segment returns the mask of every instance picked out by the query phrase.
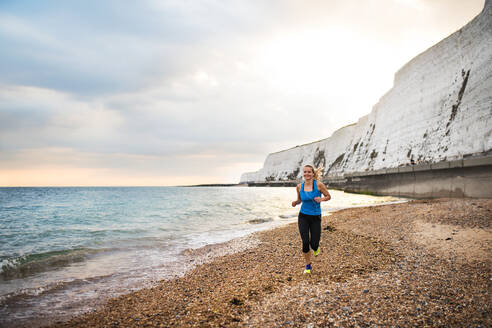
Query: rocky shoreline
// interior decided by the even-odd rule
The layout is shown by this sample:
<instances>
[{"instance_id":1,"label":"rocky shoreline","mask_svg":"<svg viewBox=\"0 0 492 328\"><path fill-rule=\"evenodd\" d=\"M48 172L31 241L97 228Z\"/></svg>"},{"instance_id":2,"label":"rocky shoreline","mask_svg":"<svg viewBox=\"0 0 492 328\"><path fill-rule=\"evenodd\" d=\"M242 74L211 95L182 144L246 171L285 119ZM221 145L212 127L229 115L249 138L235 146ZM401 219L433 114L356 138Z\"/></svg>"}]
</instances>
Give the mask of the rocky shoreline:
<instances>
[{"instance_id":1,"label":"rocky shoreline","mask_svg":"<svg viewBox=\"0 0 492 328\"><path fill-rule=\"evenodd\" d=\"M51 327L325 327L425 326L432 327L492 327L490 302L492 255L492 199L439 199L413 201L406 203L372 207L345 209L323 218L321 254L313 260L313 273L309 276L302 275L300 244L296 223L249 236L250 247L240 246L236 252L205 261L182 277L160 282L153 288L140 290L111 300L101 309L67 321L54 323ZM206 258L212 250L208 247L189 252L190 258Z\"/></svg>"}]
</instances>

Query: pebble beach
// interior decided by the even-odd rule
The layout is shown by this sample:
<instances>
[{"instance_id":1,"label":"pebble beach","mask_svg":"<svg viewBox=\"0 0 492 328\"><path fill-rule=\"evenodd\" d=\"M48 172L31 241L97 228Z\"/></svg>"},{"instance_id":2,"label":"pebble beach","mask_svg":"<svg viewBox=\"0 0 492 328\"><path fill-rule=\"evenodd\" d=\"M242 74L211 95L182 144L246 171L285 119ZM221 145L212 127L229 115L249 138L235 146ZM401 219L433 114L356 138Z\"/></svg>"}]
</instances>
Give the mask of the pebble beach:
<instances>
[{"instance_id":1,"label":"pebble beach","mask_svg":"<svg viewBox=\"0 0 492 328\"><path fill-rule=\"evenodd\" d=\"M492 249L492 199L437 199L433 200L416 200L405 203L347 209L338 211L322 218L321 254L313 260L313 271L311 275L304 275L297 224L291 224L271 230L260 232L222 244L186 251L190 269L183 276L161 281L154 286L114 298L92 312L63 321L47 318L50 327L393 327L492 327L492 318L490 305Z\"/></svg>"}]
</instances>

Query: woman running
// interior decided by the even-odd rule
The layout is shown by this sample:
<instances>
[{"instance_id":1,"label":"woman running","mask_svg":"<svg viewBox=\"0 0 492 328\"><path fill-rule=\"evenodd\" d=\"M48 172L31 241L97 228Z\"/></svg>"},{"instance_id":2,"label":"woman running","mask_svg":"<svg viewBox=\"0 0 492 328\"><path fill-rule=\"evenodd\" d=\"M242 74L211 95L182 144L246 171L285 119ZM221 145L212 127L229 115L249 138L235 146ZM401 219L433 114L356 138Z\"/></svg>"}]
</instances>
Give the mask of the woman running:
<instances>
[{"instance_id":1,"label":"woman running","mask_svg":"<svg viewBox=\"0 0 492 328\"><path fill-rule=\"evenodd\" d=\"M310 274L312 269L311 264L311 260L310 247L315 257L320 253L319 244L321 233L321 208L320 203L332 199L325 185L318 180L321 169L319 168L315 170L313 166L309 165L304 165L303 172L304 182L297 185L297 199L291 203L293 207L302 203L298 218L298 226L302 241L302 249L306 266L303 274ZM320 197L322 193L324 197Z\"/></svg>"}]
</instances>

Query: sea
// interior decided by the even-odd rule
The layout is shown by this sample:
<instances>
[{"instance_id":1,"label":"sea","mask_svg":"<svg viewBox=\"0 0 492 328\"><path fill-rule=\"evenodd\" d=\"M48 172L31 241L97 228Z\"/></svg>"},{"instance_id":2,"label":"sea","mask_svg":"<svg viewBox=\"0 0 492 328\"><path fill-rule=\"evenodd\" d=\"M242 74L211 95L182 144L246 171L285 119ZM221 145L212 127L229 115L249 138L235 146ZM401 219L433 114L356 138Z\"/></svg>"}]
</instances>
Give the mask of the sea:
<instances>
[{"instance_id":1,"label":"sea","mask_svg":"<svg viewBox=\"0 0 492 328\"><path fill-rule=\"evenodd\" d=\"M108 298L151 286L158 281L182 275L190 267L183 265L187 251L247 236L256 231L270 229L296 221L299 207L293 208L290 203L297 198L294 187L20 187L16 188L0 188L0 326L4 327L26 324L34 326L93 310ZM363 195L331 190L332 200L322 203L323 214L327 215L338 209L403 202L400 198Z\"/></svg>"}]
</instances>

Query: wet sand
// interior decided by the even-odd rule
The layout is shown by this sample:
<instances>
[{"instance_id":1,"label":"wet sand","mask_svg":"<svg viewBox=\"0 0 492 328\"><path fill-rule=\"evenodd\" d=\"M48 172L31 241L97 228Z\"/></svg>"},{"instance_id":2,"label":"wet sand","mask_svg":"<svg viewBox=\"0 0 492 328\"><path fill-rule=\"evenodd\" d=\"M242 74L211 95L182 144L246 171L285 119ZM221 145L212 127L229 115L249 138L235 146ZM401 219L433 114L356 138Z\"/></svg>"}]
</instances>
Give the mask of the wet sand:
<instances>
[{"instance_id":1,"label":"wet sand","mask_svg":"<svg viewBox=\"0 0 492 328\"><path fill-rule=\"evenodd\" d=\"M313 274L302 275L303 268L300 241L296 223L256 234L223 245L219 248L236 250L213 258L215 246L188 251L189 259L197 265L183 277L159 282L155 287L134 292L111 300L99 310L62 322L54 323L51 327L336 327L415 326L441 327L492 327L492 318L490 305L492 249L492 200L468 199L415 200L408 203L341 210L323 218L320 256L313 258Z\"/></svg>"}]
</instances>

